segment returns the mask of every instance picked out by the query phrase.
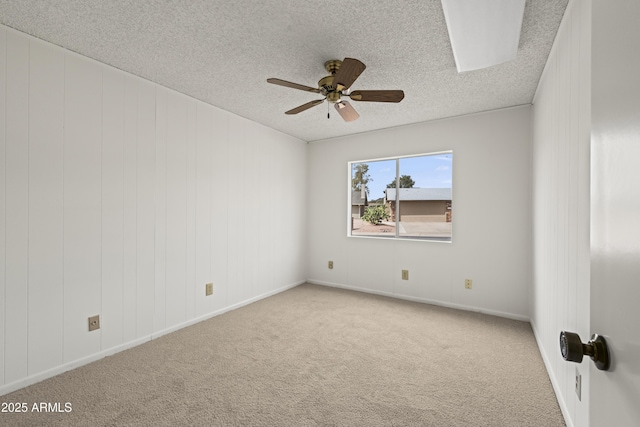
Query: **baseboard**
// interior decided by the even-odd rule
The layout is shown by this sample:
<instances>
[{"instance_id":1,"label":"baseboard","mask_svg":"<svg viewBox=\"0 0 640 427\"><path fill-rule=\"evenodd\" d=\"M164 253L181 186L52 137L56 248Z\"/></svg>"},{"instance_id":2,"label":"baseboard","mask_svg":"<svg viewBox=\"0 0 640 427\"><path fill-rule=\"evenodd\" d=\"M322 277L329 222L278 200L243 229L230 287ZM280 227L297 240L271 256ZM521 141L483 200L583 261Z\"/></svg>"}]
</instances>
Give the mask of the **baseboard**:
<instances>
[{"instance_id":1,"label":"baseboard","mask_svg":"<svg viewBox=\"0 0 640 427\"><path fill-rule=\"evenodd\" d=\"M306 282L314 284L338 288L372 294L394 298L410 301L434 305L467 311L475 312L521 321L529 322L530 318L526 316L510 313L453 303L436 300L386 292L357 287L336 283L310 279Z\"/></svg>"},{"instance_id":2,"label":"baseboard","mask_svg":"<svg viewBox=\"0 0 640 427\"><path fill-rule=\"evenodd\" d=\"M265 298L272 296L305 283L306 283L306 280L302 280L256 296L248 299L217 310L195 318L183 323L155 332L151 334L151 339L156 339L162 336L209 319L225 313L242 307L258 301Z\"/></svg>"},{"instance_id":3,"label":"baseboard","mask_svg":"<svg viewBox=\"0 0 640 427\"><path fill-rule=\"evenodd\" d=\"M10 383L0 387L0 396L4 395L63 373L69 371L142 344L168 334L203 321L258 301L295 287L307 282L302 280L253 297L207 314L156 332L99 352L64 364Z\"/></svg>"},{"instance_id":4,"label":"baseboard","mask_svg":"<svg viewBox=\"0 0 640 427\"><path fill-rule=\"evenodd\" d=\"M128 349L135 347L151 340L150 336L145 336L128 342L70 362L64 364L41 372L13 382L0 387L0 396L7 394L20 389L37 383L47 379L77 368Z\"/></svg>"},{"instance_id":5,"label":"baseboard","mask_svg":"<svg viewBox=\"0 0 640 427\"><path fill-rule=\"evenodd\" d=\"M551 363L545 351L536 328L535 323L532 319L530 322L536 342L552 385L559 405L567 427L574 427L573 421L560 387L556 378L555 374L551 368Z\"/></svg>"}]
</instances>

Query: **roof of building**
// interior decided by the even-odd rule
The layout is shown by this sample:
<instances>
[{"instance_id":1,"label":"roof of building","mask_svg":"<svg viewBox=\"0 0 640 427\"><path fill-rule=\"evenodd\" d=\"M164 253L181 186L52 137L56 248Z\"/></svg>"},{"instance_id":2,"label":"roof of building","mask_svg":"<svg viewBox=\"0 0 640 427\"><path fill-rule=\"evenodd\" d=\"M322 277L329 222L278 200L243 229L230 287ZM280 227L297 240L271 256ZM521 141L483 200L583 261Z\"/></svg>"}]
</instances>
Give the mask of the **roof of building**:
<instances>
[{"instance_id":1,"label":"roof of building","mask_svg":"<svg viewBox=\"0 0 640 427\"><path fill-rule=\"evenodd\" d=\"M400 188L399 197L399 201L427 201L444 200L448 201L452 200L452 188ZM387 188L385 191L387 200L395 200L396 196L396 188Z\"/></svg>"}]
</instances>

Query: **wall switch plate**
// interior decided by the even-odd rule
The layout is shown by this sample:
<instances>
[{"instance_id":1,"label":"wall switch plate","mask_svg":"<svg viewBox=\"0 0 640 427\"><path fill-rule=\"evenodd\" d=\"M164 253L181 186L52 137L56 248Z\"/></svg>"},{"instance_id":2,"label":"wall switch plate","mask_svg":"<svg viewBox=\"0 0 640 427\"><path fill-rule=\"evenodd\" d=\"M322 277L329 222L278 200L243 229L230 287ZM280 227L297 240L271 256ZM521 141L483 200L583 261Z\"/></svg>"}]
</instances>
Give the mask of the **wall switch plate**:
<instances>
[{"instance_id":1,"label":"wall switch plate","mask_svg":"<svg viewBox=\"0 0 640 427\"><path fill-rule=\"evenodd\" d=\"M333 265L333 261L328 261L328 267L329 269L333 269L334 263Z\"/></svg>"},{"instance_id":2,"label":"wall switch plate","mask_svg":"<svg viewBox=\"0 0 640 427\"><path fill-rule=\"evenodd\" d=\"M575 391L577 395L579 401L581 401L581 375L576 367L575 374Z\"/></svg>"},{"instance_id":3,"label":"wall switch plate","mask_svg":"<svg viewBox=\"0 0 640 427\"><path fill-rule=\"evenodd\" d=\"M100 322L99 315L97 315L88 318L88 331L92 331L96 330L100 328Z\"/></svg>"},{"instance_id":4,"label":"wall switch plate","mask_svg":"<svg viewBox=\"0 0 640 427\"><path fill-rule=\"evenodd\" d=\"M465 288L471 290L472 288L472 280L470 279L465 279Z\"/></svg>"},{"instance_id":5,"label":"wall switch plate","mask_svg":"<svg viewBox=\"0 0 640 427\"><path fill-rule=\"evenodd\" d=\"M409 271L407 270L402 270L402 280L409 280Z\"/></svg>"},{"instance_id":6,"label":"wall switch plate","mask_svg":"<svg viewBox=\"0 0 640 427\"><path fill-rule=\"evenodd\" d=\"M212 295L213 293L213 283L207 283L205 289L205 295L208 296Z\"/></svg>"}]
</instances>

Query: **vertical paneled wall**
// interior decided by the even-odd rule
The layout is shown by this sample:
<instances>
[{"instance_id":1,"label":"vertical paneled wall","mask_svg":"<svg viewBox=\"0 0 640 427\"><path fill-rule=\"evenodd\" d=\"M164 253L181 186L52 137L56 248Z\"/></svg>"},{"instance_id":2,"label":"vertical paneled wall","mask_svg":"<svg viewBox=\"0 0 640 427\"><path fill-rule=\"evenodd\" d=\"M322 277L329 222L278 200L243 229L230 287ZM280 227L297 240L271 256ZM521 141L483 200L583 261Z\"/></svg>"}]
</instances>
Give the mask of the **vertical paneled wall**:
<instances>
[{"instance_id":1,"label":"vertical paneled wall","mask_svg":"<svg viewBox=\"0 0 640 427\"><path fill-rule=\"evenodd\" d=\"M7 28L0 25L0 394L144 341L158 335L301 283L306 277L306 143L168 89ZM101 329L88 333L88 316L101 315ZM205 297L205 283L214 282L214 295Z\"/></svg>"},{"instance_id":2,"label":"vertical paneled wall","mask_svg":"<svg viewBox=\"0 0 640 427\"><path fill-rule=\"evenodd\" d=\"M575 331L586 339L589 335L589 235L590 99L590 2L572 1L568 7L538 88L533 107L533 239L534 249L531 321L544 359L568 425L588 425L588 367L568 363L562 360L559 349L558 337L561 330ZM574 390L576 368L583 377L582 401L578 400Z\"/></svg>"},{"instance_id":3,"label":"vertical paneled wall","mask_svg":"<svg viewBox=\"0 0 640 427\"><path fill-rule=\"evenodd\" d=\"M29 185L28 166L29 59L29 40L9 31L6 36L6 52L7 60L5 66L6 82L5 141L4 185L5 191L5 273L4 278L5 316L5 381L10 382L27 375L28 307L28 193L25 188Z\"/></svg>"}]
</instances>

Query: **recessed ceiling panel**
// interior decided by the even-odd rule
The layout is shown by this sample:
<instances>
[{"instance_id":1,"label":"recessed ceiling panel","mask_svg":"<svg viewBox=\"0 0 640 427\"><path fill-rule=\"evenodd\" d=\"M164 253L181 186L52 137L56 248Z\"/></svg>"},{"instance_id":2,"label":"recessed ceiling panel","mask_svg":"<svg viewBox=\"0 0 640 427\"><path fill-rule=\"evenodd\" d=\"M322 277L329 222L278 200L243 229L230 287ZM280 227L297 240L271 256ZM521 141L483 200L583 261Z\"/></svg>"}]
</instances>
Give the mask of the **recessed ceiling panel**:
<instances>
[{"instance_id":1,"label":"recessed ceiling panel","mask_svg":"<svg viewBox=\"0 0 640 427\"><path fill-rule=\"evenodd\" d=\"M472 71L497 65L515 59L517 54L525 5L525 0L441 0L458 72Z\"/></svg>"}]
</instances>

